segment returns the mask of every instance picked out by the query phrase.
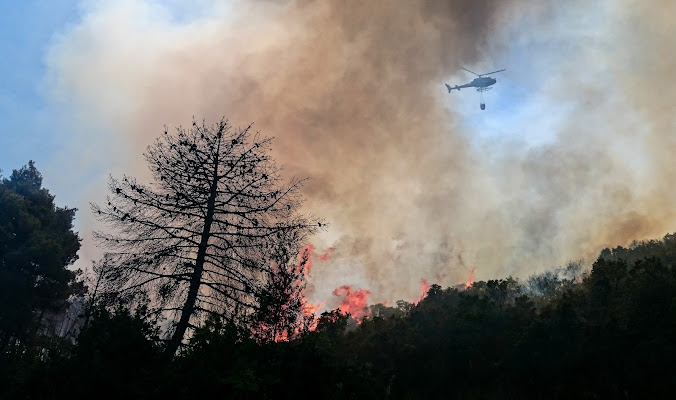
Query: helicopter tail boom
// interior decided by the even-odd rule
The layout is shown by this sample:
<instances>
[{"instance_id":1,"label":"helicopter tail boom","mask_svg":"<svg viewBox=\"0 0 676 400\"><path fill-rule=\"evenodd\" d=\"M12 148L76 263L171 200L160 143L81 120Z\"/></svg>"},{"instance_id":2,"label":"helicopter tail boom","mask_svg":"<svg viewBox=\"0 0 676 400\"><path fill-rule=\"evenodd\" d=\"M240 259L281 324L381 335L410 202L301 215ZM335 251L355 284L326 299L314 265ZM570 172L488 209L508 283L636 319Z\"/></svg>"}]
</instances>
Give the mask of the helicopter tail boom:
<instances>
[{"instance_id":1,"label":"helicopter tail boom","mask_svg":"<svg viewBox=\"0 0 676 400\"><path fill-rule=\"evenodd\" d=\"M447 88L449 93L453 90L455 89L460 90L460 87L457 85L456 85L453 87L449 86L451 85L446 84L445 85Z\"/></svg>"}]
</instances>

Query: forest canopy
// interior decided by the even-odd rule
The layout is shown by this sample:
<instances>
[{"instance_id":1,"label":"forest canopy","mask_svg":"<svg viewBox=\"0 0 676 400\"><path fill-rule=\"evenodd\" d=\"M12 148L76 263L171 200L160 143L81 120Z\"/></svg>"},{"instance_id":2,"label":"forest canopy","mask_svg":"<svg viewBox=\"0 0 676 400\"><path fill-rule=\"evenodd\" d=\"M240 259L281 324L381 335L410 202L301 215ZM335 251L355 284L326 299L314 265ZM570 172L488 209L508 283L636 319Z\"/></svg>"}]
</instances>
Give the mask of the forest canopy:
<instances>
[{"instance_id":1,"label":"forest canopy","mask_svg":"<svg viewBox=\"0 0 676 400\"><path fill-rule=\"evenodd\" d=\"M297 191L303 180L282 181L266 151L269 141L246 129L234 130L224 120L212 126L194 124L190 129L164 133L146 154L155 181L147 185L131 177L109 178L109 197L104 205L92 204L92 211L112 228L96 235L110 251L95 267L86 287L72 268L81 242L72 225L75 209L56 207L33 161L0 182L0 383L2 398L83 398L98 394L103 386L110 395L138 398L192 398L216 393L237 398L466 398L663 398L676 388L676 234L602 250L590 269L579 261L521 280L511 277L444 287L432 283L418 302L398 300L395 307L378 303L365 308L360 319L339 308L314 316L306 313L303 289L308 256L302 245L323 222L299 213L302 200Z\"/></svg>"}]
</instances>

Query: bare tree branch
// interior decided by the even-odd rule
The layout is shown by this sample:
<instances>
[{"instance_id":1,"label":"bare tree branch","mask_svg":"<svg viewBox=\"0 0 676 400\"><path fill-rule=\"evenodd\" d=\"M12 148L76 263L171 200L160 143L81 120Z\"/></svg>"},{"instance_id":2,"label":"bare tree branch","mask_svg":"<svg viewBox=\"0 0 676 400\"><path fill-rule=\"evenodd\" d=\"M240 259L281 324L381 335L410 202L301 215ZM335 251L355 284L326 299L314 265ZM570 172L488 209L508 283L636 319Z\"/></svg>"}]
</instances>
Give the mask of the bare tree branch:
<instances>
[{"instance_id":1,"label":"bare tree branch","mask_svg":"<svg viewBox=\"0 0 676 400\"><path fill-rule=\"evenodd\" d=\"M109 250L106 261L110 267L104 278L109 288L115 288L120 293L148 292L157 309L173 314L174 329L167 345L167 353L173 355L191 326L198 326L201 322L200 313L206 312L236 323L246 322L249 315L260 310L259 295L269 292L273 253L281 245L297 255L301 244L321 225L320 221L300 215L299 210L303 200L299 192L305 179L294 179L285 184L280 175L281 171L269 155L271 140L252 132L251 125L241 129L233 129L225 119L211 126L194 122L189 130L178 128L173 135L166 130L144 153L154 181L149 185L141 184L134 177L109 178L109 194L104 205L91 204L92 212L115 232L95 232L95 239ZM277 281L287 285L292 281Z\"/></svg>"}]
</instances>

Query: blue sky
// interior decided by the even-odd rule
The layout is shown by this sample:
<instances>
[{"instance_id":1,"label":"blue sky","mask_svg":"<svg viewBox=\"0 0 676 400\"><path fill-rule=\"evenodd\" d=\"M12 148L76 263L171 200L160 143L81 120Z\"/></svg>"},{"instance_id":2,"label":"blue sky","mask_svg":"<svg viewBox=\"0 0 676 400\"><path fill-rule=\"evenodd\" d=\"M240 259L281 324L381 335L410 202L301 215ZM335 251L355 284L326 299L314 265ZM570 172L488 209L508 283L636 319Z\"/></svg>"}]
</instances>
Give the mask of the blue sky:
<instances>
[{"instance_id":1,"label":"blue sky","mask_svg":"<svg viewBox=\"0 0 676 400\"><path fill-rule=\"evenodd\" d=\"M0 91L0 168L6 176L32 159L38 163L38 167L43 166L48 162L52 149L60 144L55 142L53 132L58 128L58 117L45 96L45 60L46 52L53 43L54 35L64 30L68 25L76 22L78 17L77 0L29 0L21 1L1 0L0 5L0 53L2 57L0 64L1 87Z\"/></svg>"}]
</instances>

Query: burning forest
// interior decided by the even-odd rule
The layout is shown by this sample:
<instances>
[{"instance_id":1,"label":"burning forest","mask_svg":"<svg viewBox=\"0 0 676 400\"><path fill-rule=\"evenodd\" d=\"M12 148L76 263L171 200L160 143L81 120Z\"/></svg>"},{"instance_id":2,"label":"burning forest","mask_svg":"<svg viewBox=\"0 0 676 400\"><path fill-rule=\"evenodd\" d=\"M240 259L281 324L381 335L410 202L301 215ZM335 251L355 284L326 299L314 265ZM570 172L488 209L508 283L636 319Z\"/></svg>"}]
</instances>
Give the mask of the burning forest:
<instances>
[{"instance_id":1,"label":"burning forest","mask_svg":"<svg viewBox=\"0 0 676 400\"><path fill-rule=\"evenodd\" d=\"M0 398L90 398L104 388L107 395L129 398L197 398L216 394L236 398L352 398L415 399L440 398L668 398L676 391L676 234L675 137L676 4L616 0L555 2L530 0L264 1L61 0L57 2L26 1L3 5L0 23L7 32L0 41L6 59L0 105L3 136L0 157ZM463 82L464 71L499 71L500 84L486 74L478 77L469 96L450 96L450 82Z\"/></svg>"}]
</instances>

